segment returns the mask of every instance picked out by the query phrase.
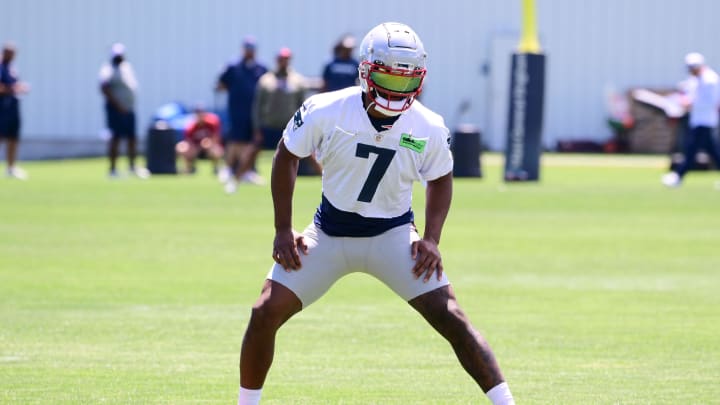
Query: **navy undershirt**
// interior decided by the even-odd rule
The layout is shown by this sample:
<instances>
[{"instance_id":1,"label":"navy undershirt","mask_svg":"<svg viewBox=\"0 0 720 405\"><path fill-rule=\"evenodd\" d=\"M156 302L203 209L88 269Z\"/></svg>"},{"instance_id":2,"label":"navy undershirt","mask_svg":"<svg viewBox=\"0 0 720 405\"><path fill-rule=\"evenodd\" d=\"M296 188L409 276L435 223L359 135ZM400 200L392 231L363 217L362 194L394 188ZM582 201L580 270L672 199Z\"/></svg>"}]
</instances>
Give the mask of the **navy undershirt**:
<instances>
[{"instance_id":1,"label":"navy undershirt","mask_svg":"<svg viewBox=\"0 0 720 405\"><path fill-rule=\"evenodd\" d=\"M343 211L333 206L323 194L321 203L316 212L314 218L314 222L322 231L331 236L346 237L367 237L376 236L398 226L408 224L414 222L414 214L412 209L397 217L389 218L377 218L365 217L356 213Z\"/></svg>"},{"instance_id":2,"label":"navy undershirt","mask_svg":"<svg viewBox=\"0 0 720 405\"><path fill-rule=\"evenodd\" d=\"M369 237L378 235L398 226L414 222L414 214L411 209L398 217L388 218L377 218L365 217L359 214L352 212L347 212L334 207L327 198L323 194L321 203L318 208L314 217L314 223L327 234L331 236L346 237ZM385 118L375 118L368 114L370 121L376 130L380 132L390 129L400 116L387 117ZM365 96L363 93L363 101Z\"/></svg>"}]
</instances>

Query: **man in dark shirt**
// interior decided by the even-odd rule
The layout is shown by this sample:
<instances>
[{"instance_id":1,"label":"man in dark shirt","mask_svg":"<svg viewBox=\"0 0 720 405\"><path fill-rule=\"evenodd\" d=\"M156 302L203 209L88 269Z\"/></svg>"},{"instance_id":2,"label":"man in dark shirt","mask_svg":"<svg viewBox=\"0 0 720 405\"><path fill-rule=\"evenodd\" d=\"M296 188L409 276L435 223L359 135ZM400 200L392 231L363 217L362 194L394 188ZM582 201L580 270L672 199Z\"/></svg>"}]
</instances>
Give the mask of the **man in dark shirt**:
<instances>
[{"instance_id":1,"label":"man in dark shirt","mask_svg":"<svg viewBox=\"0 0 720 405\"><path fill-rule=\"evenodd\" d=\"M257 82L262 75L267 72L267 68L262 64L258 63L255 58L256 44L255 39L251 37L246 37L243 42L243 56L241 60L230 64L220 76L216 87L216 91L228 91L228 113L230 121L230 129L225 138L226 153L225 158L228 169L232 171L232 176L220 176L228 178L225 185L226 192L231 193L236 190L237 181L242 180L238 177L243 174L238 171L242 163L254 158L253 148L261 146L254 143L262 141L254 139L251 112ZM245 176L250 180L259 181L254 172ZM254 167L255 162L249 162L250 167Z\"/></svg>"},{"instance_id":2,"label":"man in dark shirt","mask_svg":"<svg viewBox=\"0 0 720 405\"><path fill-rule=\"evenodd\" d=\"M323 85L321 92L338 90L344 88L356 85L358 74L358 61L352 57L352 52L355 47L355 41L354 37L347 35L340 39L334 48L333 56L333 60L326 64L323 71Z\"/></svg>"},{"instance_id":3,"label":"man in dark shirt","mask_svg":"<svg viewBox=\"0 0 720 405\"><path fill-rule=\"evenodd\" d=\"M6 143L6 157L7 169L6 176L19 179L26 179L27 175L24 171L15 165L21 124L19 102L18 95L26 93L29 90L27 84L20 81L15 71L11 66L16 53L16 49L14 45L8 43L3 46L2 53L2 58L0 61L0 145L4 140Z\"/></svg>"}]
</instances>

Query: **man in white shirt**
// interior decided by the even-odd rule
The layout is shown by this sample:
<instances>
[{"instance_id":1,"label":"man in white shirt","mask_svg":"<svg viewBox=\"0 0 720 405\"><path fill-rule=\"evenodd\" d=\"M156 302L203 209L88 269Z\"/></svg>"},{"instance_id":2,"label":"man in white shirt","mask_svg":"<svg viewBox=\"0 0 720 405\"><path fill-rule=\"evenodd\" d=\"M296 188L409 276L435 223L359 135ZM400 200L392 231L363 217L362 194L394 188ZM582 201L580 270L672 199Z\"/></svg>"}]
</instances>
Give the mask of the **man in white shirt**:
<instances>
[{"instance_id":1,"label":"man in white shirt","mask_svg":"<svg viewBox=\"0 0 720 405\"><path fill-rule=\"evenodd\" d=\"M716 129L718 125L720 101L720 79L717 73L705 64L704 58L701 54L693 52L686 55L685 62L691 77L685 82L689 112L689 131L684 138L684 161L677 169L666 174L662 178L662 183L669 187L679 187L685 175L694 163L699 149L704 149L714 161L716 168L720 168L720 152L714 139Z\"/></svg>"},{"instance_id":2,"label":"man in white shirt","mask_svg":"<svg viewBox=\"0 0 720 405\"><path fill-rule=\"evenodd\" d=\"M364 272L377 278L410 304L451 344L461 364L495 404L513 404L513 398L490 348L460 308L444 270L438 244L451 201L453 161L448 143L449 133L442 118L416 100L424 81L426 55L420 38L406 24L384 23L370 31L361 44L360 86L316 95L306 100L287 125L275 154L271 182L275 216L274 265L253 308L241 350L239 405L258 404L265 379L272 362L276 332L289 318L318 299L340 278L352 272ZM322 200L312 223L301 234L292 229L292 198L299 160L313 153L322 165ZM414 225L411 204L413 181L426 182L425 230L421 238Z\"/></svg>"},{"instance_id":3,"label":"man in white shirt","mask_svg":"<svg viewBox=\"0 0 720 405\"><path fill-rule=\"evenodd\" d=\"M108 148L109 167L109 177L114 178L119 176L116 166L117 159L119 155L119 145L122 140L126 141L130 173L142 178L147 178L149 174L147 169L136 167L137 143L135 104L135 100L138 84L132 67L125 57L125 46L120 43L114 43L111 48L111 60L102 66L99 73L100 89L105 101L105 106L107 125L111 135Z\"/></svg>"}]
</instances>

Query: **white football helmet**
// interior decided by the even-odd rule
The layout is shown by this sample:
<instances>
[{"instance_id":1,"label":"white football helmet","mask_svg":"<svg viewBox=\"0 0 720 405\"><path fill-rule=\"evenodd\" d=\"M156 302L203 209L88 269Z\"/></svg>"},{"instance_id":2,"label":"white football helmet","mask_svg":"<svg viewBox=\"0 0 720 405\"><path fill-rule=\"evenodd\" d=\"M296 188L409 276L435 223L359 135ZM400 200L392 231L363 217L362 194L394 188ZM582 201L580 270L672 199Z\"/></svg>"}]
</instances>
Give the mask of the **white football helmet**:
<instances>
[{"instance_id":1,"label":"white football helmet","mask_svg":"<svg viewBox=\"0 0 720 405\"><path fill-rule=\"evenodd\" d=\"M393 116L398 115L409 108L422 89L423 83L426 73L426 60L427 56L422 42L415 32L408 26L400 23L388 22L379 25L372 29L364 38L360 45L359 81L363 92L365 92L377 110L386 115Z\"/></svg>"}]
</instances>

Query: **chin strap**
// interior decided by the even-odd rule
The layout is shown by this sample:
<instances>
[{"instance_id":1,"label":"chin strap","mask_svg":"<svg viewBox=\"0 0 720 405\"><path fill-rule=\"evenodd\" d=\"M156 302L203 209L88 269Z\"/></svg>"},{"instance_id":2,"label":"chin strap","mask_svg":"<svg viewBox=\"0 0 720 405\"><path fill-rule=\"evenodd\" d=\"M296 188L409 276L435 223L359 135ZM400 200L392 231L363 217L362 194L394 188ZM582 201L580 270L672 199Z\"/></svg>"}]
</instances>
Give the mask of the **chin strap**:
<instances>
[{"instance_id":1,"label":"chin strap","mask_svg":"<svg viewBox=\"0 0 720 405\"><path fill-rule=\"evenodd\" d=\"M402 107L404 107L407 102L407 97L401 100L395 101L391 101L379 96L376 91L375 95L375 99L372 103L375 105L375 109L385 115L390 116L395 116L399 115L403 112ZM390 110L384 107L383 105L387 105L389 107L394 107L394 110ZM383 104L382 105L378 104L375 100L378 100Z\"/></svg>"},{"instance_id":2,"label":"chin strap","mask_svg":"<svg viewBox=\"0 0 720 405\"><path fill-rule=\"evenodd\" d=\"M398 111L388 110L376 104L375 106L375 110L381 113L386 116L390 117L394 117L400 115L404 111Z\"/></svg>"},{"instance_id":3,"label":"chin strap","mask_svg":"<svg viewBox=\"0 0 720 405\"><path fill-rule=\"evenodd\" d=\"M379 96L377 92L373 89L369 91L373 91L375 96L374 98L370 97L368 93L363 93L363 98L367 97L369 101L368 105L365 110L367 114L372 107L377 111L386 116L391 117L398 116L408 109L400 110L390 110L382 106L375 101L378 100L385 103L390 106L394 103L401 103L396 107L401 108L406 104L407 98L399 101L390 101L384 98Z\"/></svg>"}]
</instances>

